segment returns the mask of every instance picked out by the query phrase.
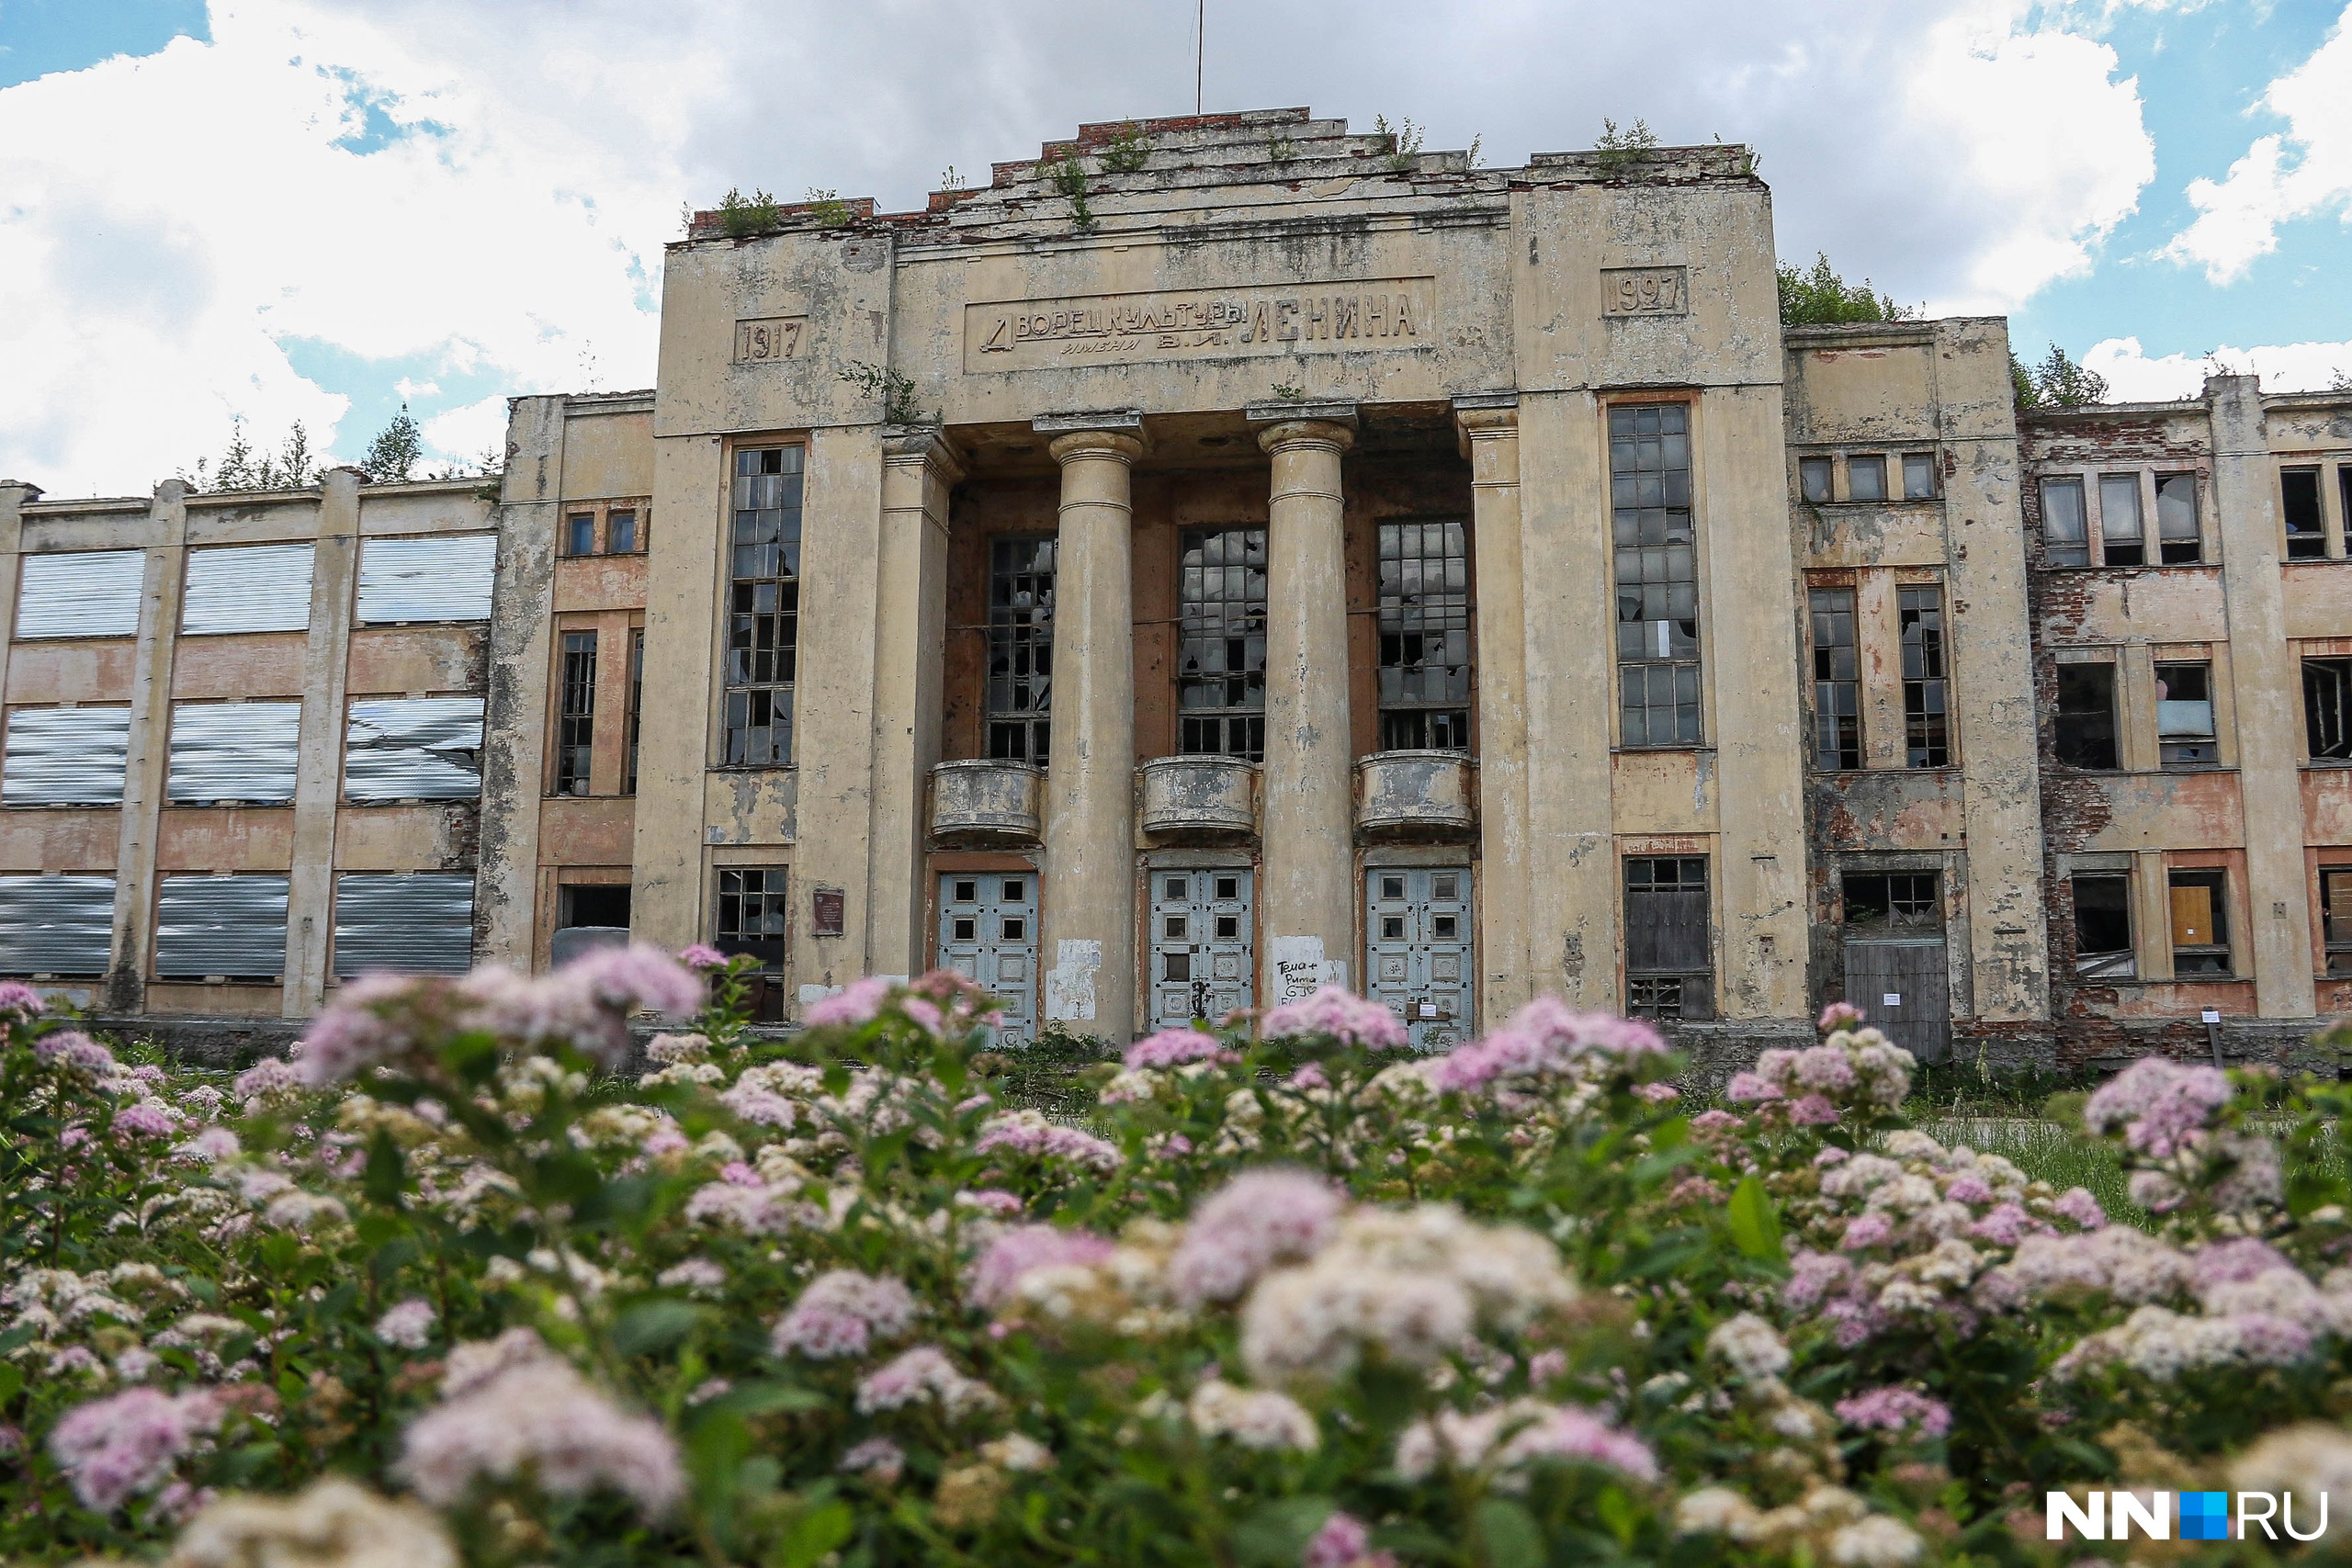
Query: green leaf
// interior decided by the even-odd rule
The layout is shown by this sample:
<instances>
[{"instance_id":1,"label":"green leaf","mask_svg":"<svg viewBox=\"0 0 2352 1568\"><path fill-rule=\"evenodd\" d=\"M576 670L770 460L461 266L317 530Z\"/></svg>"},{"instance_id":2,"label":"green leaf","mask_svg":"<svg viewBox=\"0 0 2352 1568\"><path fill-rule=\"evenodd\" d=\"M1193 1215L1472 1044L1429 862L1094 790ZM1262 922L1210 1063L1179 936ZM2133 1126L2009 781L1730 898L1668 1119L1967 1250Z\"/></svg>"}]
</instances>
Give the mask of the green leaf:
<instances>
[{"instance_id":1,"label":"green leaf","mask_svg":"<svg viewBox=\"0 0 2352 1568\"><path fill-rule=\"evenodd\" d=\"M1546 1558L1541 1529L1532 1515L1522 1504L1509 1498L1488 1497L1476 1507L1473 1517L1483 1550L1484 1561L1492 1568L1541 1568Z\"/></svg>"},{"instance_id":2,"label":"green leaf","mask_svg":"<svg viewBox=\"0 0 2352 1568\"><path fill-rule=\"evenodd\" d=\"M787 1568L809 1568L847 1541L855 1529L854 1511L846 1501L836 1499L799 1514L786 1528L772 1561Z\"/></svg>"},{"instance_id":3,"label":"green leaf","mask_svg":"<svg viewBox=\"0 0 2352 1568\"><path fill-rule=\"evenodd\" d=\"M613 1333L615 1346L623 1355L637 1356L665 1348L684 1338L701 1320L701 1311L688 1303L673 1300L653 1300L628 1309L616 1323Z\"/></svg>"},{"instance_id":4,"label":"green leaf","mask_svg":"<svg viewBox=\"0 0 2352 1568\"><path fill-rule=\"evenodd\" d=\"M22 1389L25 1380L22 1370L13 1362L0 1361L0 1404L4 1404L14 1397Z\"/></svg>"},{"instance_id":5,"label":"green leaf","mask_svg":"<svg viewBox=\"0 0 2352 1568\"><path fill-rule=\"evenodd\" d=\"M371 1141L364 1172L363 1191L368 1201L385 1208L399 1207L406 1184L406 1168L402 1151L385 1128L379 1127Z\"/></svg>"},{"instance_id":6,"label":"green leaf","mask_svg":"<svg viewBox=\"0 0 2352 1568\"><path fill-rule=\"evenodd\" d=\"M1639 1515L1632 1501L1622 1487L1611 1485L1602 1489L1596 1500L1596 1512L1620 1545L1630 1549L1639 1524Z\"/></svg>"},{"instance_id":7,"label":"green leaf","mask_svg":"<svg viewBox=\"0 0 2352 1568\"><path fill-rule=\"evenodd\" d=\"M1744 1256L1761 1260L1784 1261L1781 1227L1777 1213L1758 1177L1749 1174L1735 1190L1727 1206L1727 1218L1735 1245Z\"/></svg>"},{"instance_id":8,"label":"green leaf","mask_svg":"<svg viewBox=\"0 0 2352 1568\"><path fill-rule=\"evenodd\" d=\"M1305 1547L1332 1513L1335 1503L1326 1496L1297 1496L1270 1501L1235 1523L1229 1542L1236 1560L1247 1568L1286 1568L1297 1562Z\"/></svg>"},{"instance_id":9,"label":"green leaf","mask_svg":"<svg viewBox=\"0 0 2352 1568\"><path fill-rule=\"evenodd\" d=\"M834 1401L817 1391L774 1380L765 1380L739 1385L712 1403L712 1406L745 1417L783 1412L804 1413L831 1406Z\"/></svg>"}]
</instances>

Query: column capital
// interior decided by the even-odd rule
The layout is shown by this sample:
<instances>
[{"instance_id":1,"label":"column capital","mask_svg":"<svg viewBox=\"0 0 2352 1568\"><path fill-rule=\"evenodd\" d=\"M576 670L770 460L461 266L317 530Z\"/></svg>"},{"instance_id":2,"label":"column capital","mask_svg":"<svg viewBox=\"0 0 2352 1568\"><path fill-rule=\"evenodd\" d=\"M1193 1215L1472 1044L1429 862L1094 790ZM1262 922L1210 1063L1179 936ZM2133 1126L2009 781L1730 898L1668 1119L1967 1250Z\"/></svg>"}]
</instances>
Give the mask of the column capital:
<instances>
[{"instance_id":1,"label":"column capital","mask_svg":"<svg viewBox=\"0 0 2352 1568\"><path fill-rule=\"evenodd\" d=\"M1352 427L1357 422L1359 404L1352 399L1305 399L1295 400L1269 400L1246 404L1243 412L1248 423L1260 426L1303 421L1326 422Z\"/></svg>"},{"instance_id":2,"label":"column capital","mask_svg":"<svg viewBox=\"0 0 2352 1568\"><path fill-rule=\"evenodd\" d=\"M1047 450L1057 463L1065 465L1079 457L1108 458L1129 464L1138 459L1145 452L1145 444L1138 435L1114 430L1094 428L1071 430L1054 438Z\"/></svg>"},{"instance_id":3,"label":"column capital","mask_svg":"<svg viewBox=\"0 0 2352 1568\"><path fill-rule=\"evenodd\" d=\"M927 464L938 472L944 483L954 485L965 476L966 466L959 449L943 428L929 425L885 427L882 438L884 463L892 466Z\"/></svg>"},{"instance_id":4,"label":"column capital","mask_svg":"<svg viewBox=\"0 0 2352 1568\"><path fill-rule=\"evenodd\" d=\"M1474 442L1516 435L1519 413L1516 394L1491 394L1454 399L1453 405L1458 451L1467 458Z\"/></svg>"},{"instance_id":5,"label":"column capital","mask_svg":"<svg viewBox=\"0 0 2352 1568\"><path fill-rule=\"evenodd\" d=\"M1271 454L1291 449L1320 447L1337 453L1344 453L1353 443L1352 423L1346 423L1322 419L1295 418L1270 424L1260 430L1258 439L1261 450Z\"/></svg>"}]
</instances>

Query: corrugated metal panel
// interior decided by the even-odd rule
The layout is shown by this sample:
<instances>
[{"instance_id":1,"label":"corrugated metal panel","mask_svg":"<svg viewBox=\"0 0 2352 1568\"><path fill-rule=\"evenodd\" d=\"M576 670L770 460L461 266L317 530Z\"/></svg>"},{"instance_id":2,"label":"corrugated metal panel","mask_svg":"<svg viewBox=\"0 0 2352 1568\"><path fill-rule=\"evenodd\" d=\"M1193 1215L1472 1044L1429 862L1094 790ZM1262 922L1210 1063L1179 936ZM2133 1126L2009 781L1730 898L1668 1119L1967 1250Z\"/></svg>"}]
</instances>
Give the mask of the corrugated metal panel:
<instances>
[{"instance_id":1,"label":"corrugated metal panel","mask_svg":"<svg viewBox=\"0 0 2352 1568\"><path fill-rule=\"evenodd\" d=\"M175 802L286 802L295 798L300 705L300 702L239 703L182 703L174 705L169 753L168 798Z\"/></svg>"},{"instance_id":2,"label":"corrugated metal panel","mask_svg":"<svg viewBox=\"0 0 2352 1568\"><path fill-rule=\"evenodd\" d=\"M157 905L155 974L165 978L282 976L285 966L288 880L285 875L236 875L220 876L167 876L162 880Z\"/></svg>"},{"instance_id":3,"label":"corrugated metal panel","mask_svg":"<svg viewBox=\"0 0 2352 1568\"><path fill-rule=\"evenodd\" d=\"M0 758L0 803L8 807L119 805L123 800L130 710L128 706L13 708L7 713L5 758Z\"/></svg>"},{"instance_id":4,"label":"corrugated metal panel","mask_svg":"<svg viewBox=\"0 0 2352 1568\"><path fill-rule=\"evenodd\" d=\"M19 639L136 636L143 594L144 552L133 550L28 555L24 558L15 636Z\"/></svg>"},{"instance_id":5,"label":"corrugated metal panel","mask_svg":"<svg viewBox=\"0 0 2352 1568\"><path fill-rule=\"evenodd\" d=\"M361 624L481 620L489 618L492 598L496 547L494 534L367 539L362 548L356 615Z\"/></svg>"},{"instance_id":6,"label":"corrugated metal panel","mask_svg":"<svg viewBox=\"0 0 2352 1568\"><path fill-rule=\"evenodd\" d=\"M459 799L479 797L484 701L479 697L355 700L350 708L345 767L346 799L362 803L412 799Z\"/></svg>"},{"instance_id":7,"label":"corrugated metal panel","mask_svg":"<svg viewBox=\"0 0 2352 1568\"><path fill-rule=\"evenodd\" d=\"M347 977L379 970L410 973L464 973L471 966L474 878L466 874L342 874L335 883L334 965L338 976Z\"/></svg>"},{"instance_id":8,"label":"corrugated metal panel","mask_svg":"<svg viewBox=\"0 0 2352 1568\"><path fill-rule=\"evenodd\" d=\"M314 547L304 543L197 549L188 552L182 632L190 635L303 630L309 626Z\"/></svg>"},{"instance_id":9,"label":"corrugated metal panel","mask_svg":"<svg viewBox=\"0 0 2352 1568\"><path fill-rule=\"evenodd\" d=\"M116 878L96 875L0 875L0 972L13 976L102 975L109 965Z\"/></svg>"}]
</instances>

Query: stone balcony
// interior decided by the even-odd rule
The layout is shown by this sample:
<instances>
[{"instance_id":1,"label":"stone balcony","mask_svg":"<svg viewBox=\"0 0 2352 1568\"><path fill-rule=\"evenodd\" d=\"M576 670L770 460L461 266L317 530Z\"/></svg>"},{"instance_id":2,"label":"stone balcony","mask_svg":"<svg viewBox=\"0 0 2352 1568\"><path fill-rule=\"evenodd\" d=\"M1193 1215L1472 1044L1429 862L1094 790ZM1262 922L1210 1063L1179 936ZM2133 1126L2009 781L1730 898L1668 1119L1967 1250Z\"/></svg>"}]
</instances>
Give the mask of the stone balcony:
<instances>
[{"instance_id":1,"label":"stone balcony","mask_svg":"<svg viewBox=\"0 0 2352 1568\"><path fill-rule=\"evenodd\" d=\"M974 848L1030 847L1040 842L1044 773L1027 762L974 758L943 762L933 767L930 832L940 845Z\"/></svg>"},{"instance_id":2,"label":"stone balcony","mask_svg":"<svg viewBox=\"0 0 2352 1568\"><path fill-rule=\"evenodd\" d=\"M1258 835L1258 766L1239 759L1210 755L1159 757L1138 766L1141 829L1156 842L1220 844L1254 841Z\"/></svg>"},{"instance_id":3,"label":"stone balcony","mask_svg":"<svg viewBox=\"0 0 2352 1568\"><path fill-rule=\"evenodd\" d=\"M1356 819L1359 831L1367 838L1393 841L1441 841L1466 840L1474 829L1476 816L1476 764L1468 755L1458 751L1416 750L1385 751L1363 757L1356 762Z\"/></svg>"}]
</instances>

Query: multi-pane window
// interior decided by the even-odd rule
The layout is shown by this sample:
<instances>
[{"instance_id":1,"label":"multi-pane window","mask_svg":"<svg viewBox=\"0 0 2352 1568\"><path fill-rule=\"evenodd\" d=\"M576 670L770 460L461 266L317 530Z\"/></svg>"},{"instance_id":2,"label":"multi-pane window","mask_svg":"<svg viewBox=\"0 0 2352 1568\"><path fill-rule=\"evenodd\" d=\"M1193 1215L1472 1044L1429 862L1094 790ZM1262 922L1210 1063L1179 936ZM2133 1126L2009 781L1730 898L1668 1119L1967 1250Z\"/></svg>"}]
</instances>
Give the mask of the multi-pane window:
<instances>
[{"instance_id":1,"label":"multi-pane window","mask_svg":"<svg viewBox=\"0 0 2352 1568\"><path fill-rule=\"evenodd\" d=\"M564 555L575 557L595 554L595 518L594 513L575 513L566 515L563 535Z\"/></svg>"},{"instance_id":2,"label":"multi-pane window","mask_svg":"<svg viewBox=\"0 0 2352 1568\"><path fill-rule=\"evenodd\" d=\"M2102 475L2099 479L2100 526L2103 564L2113 567L2143 565L2145 558L2141 477L2136 473Z\"/></svg>"},{"instance_id":3,"label":"multi-pane window","mask_svg":"<svg viewBox=\"0 0 2352 1568\"><path fill-rule=\"evenodd\" d=\"M641 627L630 632L628 661L628 687L627 726L627 758L623 794L634 795L638 789L644 662L645 633Z\"/></svg>"},{"instance_id":4,"label":"multi-pane window","mask_svg":"<svg viewBox=\"0 0 2352 1568\"><path fill-rule=\"evenodd\" d=\"M2070 878L2075 926L2075 975L2082 979L2130 978L2136 976L2136 959L2132 942L2128 876L2120 873L2076 874Z\"/></svg>"},{"instance_id":5,"label":"multi-pane window","mask_svg":"<svg viewBox=\"0 0 2352 1568\"><path fill-rule=\"evenodd\" d=\"M797 446L744 449L735 454L728 639L725 669L723 765L774 766L790 761L798 608L803 454Z\"/></svg>"},{"instance_id":6,"label":"multi-pane window","mask_svg":"<svg viewBox=\"0 0 2352 1568\"><path fill-rule=\"evenodd\" d=\"M562 637L555 794L565 795L585 795L591 791L596 678L597 635L594 631L567 632Z\"/></svg>"},{"instance_id":7,"label":"multi-pane window","mask_svg":"<svg viewBox=\"0 0 2352 1568\"><path fill-rule=\"evenodd\" d=\"M1469 747L1470 611L1465 527L1460 521L1382 523L1378 530L1379 722L1381 749L1465 750Z\"/></svg>"},{"instance_id":8,"label":"multi-pane window","mask_svg":"<svg viewBox=\"0 0 2352 1568\"><path fill-rule=\"evenodd\" d=\"M1854 592L1852 589L1813 589L1809 594L1814 670L1815 766L1824 771L1853 770L1862 767Z\"/></svg>"},{"instance_id":9,"label":"multi-pane window","mask_svg":"<svg viewBox=\"0 0 2352 1568\"><path fill-rule=\"evenodd\" d=\"M2156 479L2160 560L2165 564L2192 564L2202 560L2197 494L2197 479L2193 473L2159 475Z\"/></svg>"},{"instance_id":10,"label":"multi-pane window","mask_svg":"<svg viewBox=\"0 0 2352 1568\"><path fill-rule=\"evenodd\" d=\"M2115 705L2115 668L2111 662L2060 664L2057 668L2057 710L2053 724L2054 757L2059 763L2071 767L2105 771L2120 768Z\"/></svg>"},{"instance_id":11,"label":"multi-pane window","mask_svg":"<svg viewBox=\"0 0 2352 1568\"><path fill-rule=\"evenodd\" d=\"M1937 458L1934 453L1905 453L1902 457L1905 500L1932 500L1938 493Z\"/></svg>"},{"instance_id":12,"label":"multi-pane window","mask_svg":"<svg viewBox=\"0 0 2352 1568\"><path fill-rule=\"evenodd\" d=\"M2211 670L2209 662L2159 662L2155 668L2161 765L2169 767L2208 765L2219 762L2211 686Z\"/></svg>"},{"instance_id":13,"label":"multi-pane window","mask_svg":"<svg viewBox=\"0 0 2352 1568\"><path fill-rule=\"evenodd\" d=\"M786 956L788 874L785 868L718 868L714 945L721 953L752 955L763 972L781 973Z\"/></svg>"},{"instance_id":14,"label":"multi-pane window","mask_svg":"<svg viewBox=\"0 0 2352 1568\"><path fill-rule=\"evenodd\" d=\"M1925 934L1943 930L1943 919L1939 874L1934 872L1900 872L1893 873L1846 873L1839 879L1844 927L1849 939Z\"/></svg>"},{"instance_id":15,"label":"multi-pane window","mask_svg":"<svg viewBox=\"0 0 2352 1568\"><path fill-rule=\"evenodd\" d=\"M1263 757L1267 601L1267 534L1264 528L1231 528L1187 531L1182 535L1180 598L1181 652L1178 671L1179 748L1184 753L1218 753L1258 761Z\"/></svg>"},{"instance_id":16,"label":"multi-pane window","mask_svg":"<svg viewBox=\"0 0 2352 1568\"><path fill-rule=\"evenodd\" d=\"M1630 858L1624 862L1626 1008L1627 1016L1665 1019L1705 1019L1713 1017L1707 863L1704 857Z\"/></svg>"},{"instance_id":17,"label":"multi-pane window","mask_svg":"<svg viewBox=\"0 0 2352 1568\"><path fill-rule=\"evenodd\" d=\"M1916 768L1943 767L1950 762L1948 701L1949 687L1940 588L1933 586L1901 587L1899 596L1905 722L1906 766Z\"/></svg>"},{"instance_id":18,"label":"multi-pane window","mask_svg":"<svg viewBox=\"0 0 2352 1568\"><path fill-rule=\"evenodd\" d=\"M2352 659L2305 659L2302 665L2309 756L2315 760L2352 760Z\"/></svg>"},{"instance_id":19,"label":"multi-pane window","mask_svg":"<svg viewBox=\"0 0 2352 1568\"><path fill-rule=\"evenodd\" d=\"M2042 479L2040 487L2041 519L2046 564L2054 567L2079 567L2090 565L2087 526L2083 482L2079 476Z\"/></svg>"},{"instance_id":20,"label":"multi-pane window","mask_svg":"<svg viewBox=\"0 0 2352 1568\"><path fill-rule=\"evenodd\" d=\"M1051 677L1057 544L1055 537L997 537L991 545L987 707L988 754L993 758L1025 761L1042 767L1049 762Z\"/></svg>"},{"instance_id":21,"label":"multi-pane window","mask_svg":"<svg viewBox=\"0 0 2352 1568\"><path fill-rule=\"evenodd\" d=\"M1805 502L1815 504L1826 504L1834 500L1834 461L1826 457L1800 457L1799 464L1801 493Z\"/></svg>"},{"instance_id":22,"label":"multi-pane window","mask_svg":"<svg viewBox=\"0 0 2352 1568\"><path fill-rule=\"evenodd\" d=\"M1622 744L1627 747L1696 745L1702 739L1696 569L1687 405L1668 403L1614 407L1609 413Z\"/></svg>"},{"instance_id":23,"label":"multi-pane window","mask_svg":"<svg viewBox=\"0 0 2352 1568\"><path fill-rule=\"evenodd\" d=\"M2321 899L2327 975L2333 977L2352 976L2352 867L2331 867L2320 871Z\"/></svg>"},{"instance_id":24,"label":"multi-pane window","mask_svg":"<svg viewBox=\"0 0 2352 1568\"><path fill-rule=\"evenodd\" d=\"M1878 455L1854 455L1848 457L1849 497L1854 502L1873 502L1886 499L1886 466L1884 457Z\"/></svg>"},{"instance_id":25,"label":"multi-pane window","mask_svg":"<svg viewBox=\"0 0 2352 1568\"><path fill-rule=\"evenodd\" d=\"M2174 969L2177 976L2227 975L2233 971L2227 928L2225 873L2219 870L2172 871L2169 881Z\"/></svg>"}]
</instances>

